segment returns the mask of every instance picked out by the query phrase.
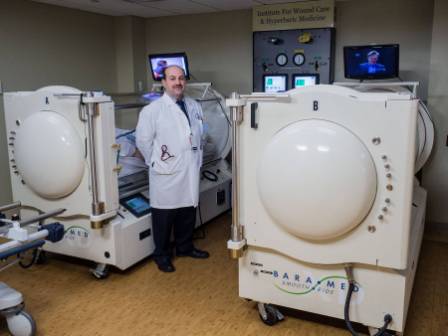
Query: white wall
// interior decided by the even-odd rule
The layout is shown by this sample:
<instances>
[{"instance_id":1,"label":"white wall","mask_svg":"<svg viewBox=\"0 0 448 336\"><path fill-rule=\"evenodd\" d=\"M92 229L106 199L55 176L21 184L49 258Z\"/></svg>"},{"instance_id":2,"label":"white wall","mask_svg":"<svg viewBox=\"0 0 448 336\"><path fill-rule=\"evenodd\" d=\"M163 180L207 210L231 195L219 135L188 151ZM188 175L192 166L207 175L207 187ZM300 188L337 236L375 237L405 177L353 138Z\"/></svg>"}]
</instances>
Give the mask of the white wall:
<instances>
[{"instance_id":1,"label":"white wall","mask_svg":"<svg viewBox=\"0 0 448 336\"><path fill-rule=\"evenodd\" d=\"M115 39L115 46L117 58L116 64L117 80L117 90L112 97L116 104L126 104L138 101L138 96L130 93L138 92L140 94L147 89L147 63L146 46L145 29L146 23L144 19L130 16L124 17L114 17ZM116 123L117 127L130 129L135 128L138 118L139 109L118 110L115 115Z\"/></svg>"},{"instance_id":2,"label":"white wall","mask_svg":"<svg viewBox=\"0 0 448 336\"><path fill-rule=\"evenodd\" d=\"M113 48L113 21L111 17L22 0L0 1L0 40L2 44L2 51L0 55L0 76L7 90L33 90L45 85L60 84L72 85L86 89L95 89L100 88L107 91L115 89L115 71L112 71L115 64L115 54Z\"/></svg>"},{"instance_id":3,"label":"white wall","mask_svg":"<svg viewBox=\"0 0 448 336\"><path fill-rule=\"evenodd\" d=\"M146 63L146 50L145 23L145 19L129 16L114 17L115 50L116 52L117 93L131 93L145 90L147 86Z\"/></svg>"},{"instance_id":4,"label":"white wall","mask_svg":"<svg viewBox=\"0 0 448 336\"><path fill-rule=\"evenodd\" d=\"M141 92L146 91L147 87L147 62L148 64L146 49L146 21L145 19L133 17L132 24L133 32L132 36L133 48L133 62L134 84L134 92Z\"/></svg>"},{"instance_id":5,"label":"white wall","mask_svg":"<svg viewBox=\"0 0 448 336\"><path fill-rule=\"evenodd\" d=\"M429 107L434 120L436 131L436 141L434 150L430 161L424 169L423 182L428 191L428 219L435 224L445 223L445 228L448 228L448 149L447 145L448 127L448 69L447 65L448 55L448 2L445 0L436 0L435 2L430 67L429 97L428 98Z\"/></svg>"},{"instance_id":6,"label":"white wall","mask_svg":"<svg viewBox=\"0 0 448 336\"><path fill-rule=\"evenodd\" d=\"M117 92L122 93L128 93L133 91L134 83L134 72L128 70L133 68L133 61L132 28L132 17L127 16L125 17L114 17L115 48L116 52L116 64Z\"/></svg>"},{"instance_id":7,"label":"white wall","mask_svg":"<svg viewBox=\"0 0 448 336\"><path fill-rule=\"evenodd\" d=\"M73 86L86 90L90 89L115 90L116 82L113 22L111 17L23 0L0 1L0 39L1 43L0 62L0 78L6 91L25 90L34 90L46 85L63 84ZM0 97L0 204L11 201L11 196L6 139L4 121L3 103Z\"/></svg>"}]
</instances>

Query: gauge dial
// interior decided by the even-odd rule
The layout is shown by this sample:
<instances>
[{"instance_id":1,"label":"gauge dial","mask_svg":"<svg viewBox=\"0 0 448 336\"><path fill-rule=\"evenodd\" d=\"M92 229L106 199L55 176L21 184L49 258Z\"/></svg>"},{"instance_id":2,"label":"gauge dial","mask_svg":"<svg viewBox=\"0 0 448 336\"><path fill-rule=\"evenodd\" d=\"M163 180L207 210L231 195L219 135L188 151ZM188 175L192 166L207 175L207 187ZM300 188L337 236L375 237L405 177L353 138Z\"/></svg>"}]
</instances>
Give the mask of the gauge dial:
<instances>
[{"instance_id":1,"label":"gauge dial","mask_svg":"<svg viewBox=\"0 0 448 336\"><path fill-rule=\"evenodd\" d=\"M296 53L293 58L293 61L295 65L300 66L304 64L305 62L305 57L303 53Z\"/></svg>"},{"instance_id":2,"label":"gauge dial","mask_svg":"<svg viewBox=\"0 0 448 336\"><path fill-rule=\"evenodd\" d=\"M286 54L282 53L281 53L276 56L276 61L277 65L281 66L285 66L287 64L288 60L288 58Z\"/></svg>"}]
</instances>

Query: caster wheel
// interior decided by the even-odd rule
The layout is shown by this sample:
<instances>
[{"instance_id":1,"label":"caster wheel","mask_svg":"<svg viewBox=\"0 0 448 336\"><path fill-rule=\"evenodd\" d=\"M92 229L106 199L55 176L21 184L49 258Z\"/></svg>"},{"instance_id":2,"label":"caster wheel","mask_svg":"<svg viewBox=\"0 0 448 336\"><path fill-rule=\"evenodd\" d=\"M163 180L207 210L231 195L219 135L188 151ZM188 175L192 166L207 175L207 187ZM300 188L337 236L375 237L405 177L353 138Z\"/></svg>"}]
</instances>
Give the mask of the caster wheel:
<instances>
[{"instance_id":1,"label":"caster wheel","mask_svg":"<svg viewBox=\"0 0 448 336\"><path fill-rule=\"evenodd\" d=\"M273 306L269 304L258 303L258 307L260 319L267 325L272 326L276 324L280 321L284 319L283 315L278 309Z\"/></svg>"},{"instance_id":2,"label":"caster wheel","mask_svg":"<svg viewBox=\"0 0 448 336\"><path fill-rule=\"evenodd\" d=\"M100 280L103 279L107 278L109 275L109 266L105 264L98 264L96 268L90 270L91 273L95 278Z\"/></svg>"},{"instance_id":3,"label":"caster wheel","mask_svg":"<svg viewBox=\"0 0 448 336\"><path fill-rule=\"evenodd\" d=\"M17 313L8 317L7 318L7 322L8 328L10 332L13 336L34 336L36 333L36 324L33 318L26 311L22 310Z\"/></svg>"}]
</instances>

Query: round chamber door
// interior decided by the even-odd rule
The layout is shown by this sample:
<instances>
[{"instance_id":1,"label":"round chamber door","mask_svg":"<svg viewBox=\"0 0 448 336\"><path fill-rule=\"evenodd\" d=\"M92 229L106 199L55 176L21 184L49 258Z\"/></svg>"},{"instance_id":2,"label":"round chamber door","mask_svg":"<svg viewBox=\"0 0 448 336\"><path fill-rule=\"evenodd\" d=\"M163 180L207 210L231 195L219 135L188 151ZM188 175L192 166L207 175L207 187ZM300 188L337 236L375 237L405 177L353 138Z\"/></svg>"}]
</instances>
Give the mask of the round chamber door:
<instances>
[{"instance_id":1,"label":"round chamber door","mask_svg":"<svg viewBox=\"0 0 448 336\"><path fill-rule=\"evenodd\" d=\"M259 194L263 205L269 215L277 225L291 234L300 238L312 240L328 240L342 235L359 225L369 212L375 199L377 185L376 168L369 151L357 136L341 125L325 120L310 119L296 122L280 130L272 139L263 152L257 168L257 182Z\"/></svg>"},{"instance_id":2,"label":"round chamber door","mask_svg":"<svg viewBox=\"0 0 448 336\"><path fill-rule=\"evenodd\" d=\"M14 155L17 167L23 180L29 188L42 197L50 199L55 199L63 197L74 191L78 186L83 176L85 163L83 142L74 128L66 118L57 113L50 111L40 111L25 119L17 129L14 144Z\"/></svg>"}]
</instances>

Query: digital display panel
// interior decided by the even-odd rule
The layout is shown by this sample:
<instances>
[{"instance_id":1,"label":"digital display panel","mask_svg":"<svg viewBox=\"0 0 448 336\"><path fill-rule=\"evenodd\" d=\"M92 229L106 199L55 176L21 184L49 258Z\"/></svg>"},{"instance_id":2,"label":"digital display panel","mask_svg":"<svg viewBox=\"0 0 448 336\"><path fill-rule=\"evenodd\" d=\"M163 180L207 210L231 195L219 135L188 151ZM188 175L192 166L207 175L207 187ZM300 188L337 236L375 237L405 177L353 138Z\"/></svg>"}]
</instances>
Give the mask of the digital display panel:
<instances>
[{"instance_id":1,"label":"digital display panel","mask_svg":"<svg viewBox=\"0 0 448 336\"><path fill-rule=\"evenodd\" d=\"M293 83L292 87L295 88L303 87L313 85L319 84L319 76L316 74L297 74L293 75Z\"/></svg>"},{"instance_id":2,"label":"digital display panel","mask_svg":"<svg viewBox=\"0 0 448 336\"><path fill-rule=\"evenodd\" d=\"M268 93L272 93L283 92L287 90L287 75L264 75L263 78L263 82L264 92Z\"/></svg>"},{"instance_id":3,"label":"digital display panel","mask_svg":"<svg viewBox=\"0 0 448 336\"><path fill-rule=\"evenodd\" d=\"M147 198L140 194L136 194L138 195L133 195L125 198L120 201L121 204L128 210L133 214L138 217L140 217L146 214L150 213L150 209L151 209L149 201Z\"/></svg>"}]
</instances>

